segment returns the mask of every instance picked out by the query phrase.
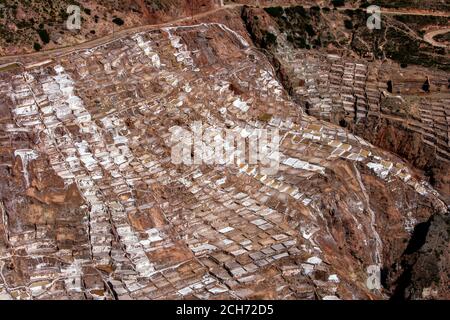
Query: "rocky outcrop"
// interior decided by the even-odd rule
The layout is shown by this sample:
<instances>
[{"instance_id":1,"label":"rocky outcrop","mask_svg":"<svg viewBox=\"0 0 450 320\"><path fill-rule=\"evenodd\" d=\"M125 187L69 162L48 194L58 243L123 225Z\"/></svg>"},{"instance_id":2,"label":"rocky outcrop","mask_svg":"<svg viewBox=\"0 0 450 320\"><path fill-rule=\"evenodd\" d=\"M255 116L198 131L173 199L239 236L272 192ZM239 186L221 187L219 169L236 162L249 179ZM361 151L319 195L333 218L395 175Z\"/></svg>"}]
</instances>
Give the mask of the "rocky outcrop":
<instances>
[{"instance_id":1,"label":"rocky outcrop","mask_svg":"<svg viewBox=\"0 0 450 320\"><path fill-rule=\"evenodd\" d=\"M450 225L449 215L447 211L447 214L438 214L434 215L427 221L416 225L414 232L400 260L385 270L386 274L386 286L393 288L392 299L448 299L450 295L448 288L449 276L450 272L449 268L450 256L449 257ZM392 278L396 279L394 282Z\"/></svg>"},{"instance_id":2,"label":"rocky outcrop","mask_svg":"<svg viewBox=\"0 0 450 320\"><path fill-rule=\"evenodd\" d=\"M49 1L44 7L41 1L35 0L18 2L10 0L6 0L1 2L0 27L0 56L7 56L65 47L70 46L108 36L113 37L119 31L151 24L159 24L170 21L174 21L198 15L220 7L220 0L135 0L113 1L82 0L78 1L60 0ZM78 22L80 27L74 26L73 22ZM68 28L68 21L72 26Z\"/></svg>"},{"instance_id":3,"label":"rocky outcrop","mask_svg":"<svg viewBox=\"0 0 450 320\"><path fill-rule=\"evenodd\" d=\"M357 57L346 48L340 49L339 30L327 38L319 32L327 14L314 9L277 7L263 9L247 8L243 10L243 19L255 43L262 48L277 70L278 77L291 96L308 114L344 127L383 149L388 150L409 161L440 193L440 199L450 204L450 179L449 108L448 73L416 66L399 65L389 60L379 61L373 59L376 53L368 58ZM447 271L445 266L448 261L448 236L438 237L438 233L448 230L448 213L435 214L428 218L423 216L411 237L395 229L395 215L389 208L389 197L373 184L370 194L383 214L376 217L394 229L390 230L382 227L383 223L377 223L385 252L389 253L386 257L383 274L385 287L393 299L430 299L449 296L445 284ZM267 34L271 34L272 42L268 42ZM399 238L390 238L393 231ZM332 39L327 43L323 44L323 39ZM408 249L403 245L409 240ZM415 244L421 236L420 245ZM411 225L418 223L415 219Z\"/></svg>"}]
</instances>

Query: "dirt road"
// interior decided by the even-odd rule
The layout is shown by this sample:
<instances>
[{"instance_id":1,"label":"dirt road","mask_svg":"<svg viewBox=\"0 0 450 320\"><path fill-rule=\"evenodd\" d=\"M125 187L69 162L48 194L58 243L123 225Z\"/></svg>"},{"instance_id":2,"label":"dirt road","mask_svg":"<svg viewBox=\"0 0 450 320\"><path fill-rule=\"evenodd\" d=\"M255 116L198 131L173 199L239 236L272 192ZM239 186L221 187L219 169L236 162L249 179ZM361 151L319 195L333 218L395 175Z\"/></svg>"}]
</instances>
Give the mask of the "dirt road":
<instances>
[{"instance_id":1,"label":"dirt road","mask_svg":"<svg viewBox=\"0 0 450 320\"><path fill-rule=\"evenodd\" d=\"M434 37L438 35L443 34L450 32L450 28L445 28L447 29L442 29L429 32L428 33L424 35L424 40L432 45L437 47L441 47L445 48L448 46L444 45L446 44L440 43L434 40Z\"/></svg>"}]
</instances>

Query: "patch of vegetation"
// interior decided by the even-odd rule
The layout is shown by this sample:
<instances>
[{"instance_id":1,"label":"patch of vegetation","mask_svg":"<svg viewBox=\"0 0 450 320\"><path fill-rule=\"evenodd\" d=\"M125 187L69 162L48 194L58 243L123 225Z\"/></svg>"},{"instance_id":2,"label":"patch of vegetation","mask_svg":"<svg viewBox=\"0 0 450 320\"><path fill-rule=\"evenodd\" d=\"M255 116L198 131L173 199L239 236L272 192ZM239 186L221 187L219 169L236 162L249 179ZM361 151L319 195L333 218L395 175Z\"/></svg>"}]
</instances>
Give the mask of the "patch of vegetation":
<instances>
[{"instance_id":1,"label":"patch of vegetation","mask_svg":"<svg viewBox=\"0 0 450 320\"><path fill-rule=\"evenodd\" d=\"M45 29L41 28L38 31L39 36L41 40L44 44L48 44L50 42L50 38L48 33Z\"/></svg>"},{"instance_id":2,"label":"patch of vegetation","mask_svg":"<svg viewBox=\"0 0 450 320\"><path fill-rule=\"evenodd\" d=\"M42 47L39 43L35 42L33 46L33 47L35 51L39 51L43 48Z\"/></svg>"},{"instance_id":3,"label":"patch of vegetation","mask_svg":"<svg viewBox=\"0 0 450 320\"><path fill-rule=\"evenodd\" d=\"M119 26L122 26L124 23L125 22L121 19L122 18L116 17L111 21L114 23Z\"/></svg>"},{"instance_id":4,"label":"patch of vegetation","mask_svg":"<svg viewBox=\"0 0 450 320\"><path fill-rule=\"evenodd\" d=\"M0 72L4 72L14 70L20 68L20 65L16 63L13 63L6 65L2 67L0 67Z\"/></svg>"},{"instance_id":5,"label":"patch of vegetation","mask_svg":"<svg viewBox=\"0 0 450 320\"><path fill-rule=\"evenodd\" d=\"M430 90L430 83L428 77L427 80L423 83L422 88L423 91L425 92L429 92Z\"/></svg>"},{"instance_id":6,"label":"patch of vegetation","mask_svg":"<svg viewBox=\"0 0 450 320\"><path fill-rule=\"evenodd\" d=\"M332 0L332 3L334 7L341 7L345 5L345 0Z\"/></svg>"},{"instance_id":7,"label":"patch of vegetation","mask_svg":"<svg viewBox=\"0 0 450 320\"><path fill-rule=\"evenodd\" d=\"M365 4L370 5L377 5L381 7L389 8L406 9L404 8L422 9L424 8L429 9L446 11L450 11L450 2L446 0L366 0Z\"/></svg>"},{"instance_id":8,"label":"patch of vegetation","mask_svg":"<svg viewBox=\"0 0 450 320\"><path fill-rule=\"evenodd\" d=\"M173 6L177 6L178 4L178 2L173 0L145 0L146 5L152 10L154 11L163 10L167 10L171 8Z\"/></svg>"},{"instance_id":9,"label":"patch of vegetation","mask_svg":"<svg viewBox=\"0 0 450 320\"><path fill-rule=\"evenodd\" d=\"M78 5L82 10L83 6L78 1L70 0L0 0L3 7L0 11L1 17L9 23L0 23L2 25L14 25L18 28L13 32L15 36L10 36L8 31L3 34L4 29L0 26L0 46L7 48L11 45L19 48L28 49L34 48L35 50L40 49L35 42L42 46L50 42L50 38L49 34L58 33L65 29L64 23L68 16L66 10L69 5ZM22 15L27 18L18 18L17 14L20 7Z\"/></svg>"},{"instance_id":10,"label":"patch of vegetation","mask_svg":"<svg viewBox=\"0 0 450 320\"><path fill-rule=\"evenodd\" d=\"M277 36L270 32L267 32L264 37L264 42L263 47L268 48L268 47L277 45Z\"/></svg>"},{"instance_id":11,"label":"patch of vegetation","mask_svg":"<svg viewBox=\"0 0 450 320\"><path fill-rule=\"evenodd\" d=\"M294 7L290 7L286 10L292 12L294 14L299 16L306 17L308 16L308 14L305 8L301 6L298 6Z\"/></svg>"},{"instance_id":12,"label":"patch of vegetation","mask_svg":"<svg viewBox=\"0 0 450 320\"><path fill-rule=\"evenodd\" d=\"M446 48L435 47L425 41L418 34L414 34L406 23L414 23L419 26L432 22L444 23L441 17L428 17L415 20L408 15L400 18L394 15L385 15L380 29L368 30L366 26L368 15L363 9L356 10L334 11L331 18L342 19L345 29L352 30L351 39L342 29L330 32L331 27L328 20L323 18L323 14L316 14L317 10L310 10L300 6L284 8L283 14L272 16L274 22L273 26L286 35L286 40L298 49L323 48L331 44L346 50L351 50L362 57L372 57L376 59L383 59L388 58L400 63L403 68L409 65L419 65L446 70L450 70L450 57ZM262 30L258 22L253 19L245 19L245 14L242 14L249 32L259 45L263 43L265 47L277 44L275 38L265 34L268 30ZM449 37L448 33L445 37Z\"/></svg>"},{"instance_id":13,"label":"patch of vegetation","mask_svg":"<svg viewBox=\"0 0 450 320\"><path fill-rule=\"evenodd\" d=\"M404 24L416 32L421 36L425 34L428 26L437 26L435 25L444 26L448 25L448 17L433 16L429 16L407 15L395 15L394 18L395 20Z\"/></svg>"},{"instance_id":14,"label":"patch of vegetation","mask_svg":"<svg viewBox=\"0 0 450 320\"><path fill-rule=\"evenodd\" d=\"M450 42L450 32L446 32L448 33L440 34L434 37L434 40L440 42Z\"/></svg>"},{"instance_id":15,"label":"patch of vegetation","mask_svg":"<svg viewBox=\"0 0 450 320\"><path fill-rule=\"evenodd\" d=\"M353 28L353 24L351 20L345 20L344 23L345 28L349 30L352 30Z\"/></svg>"},{"instance_id":16,"label":"patch of vegetation","mask_svg":"<svg viewBox=\"0 0 450 320\"><path fill-rule=\"evenodd\" d=\"M18 22L17 21L16 26L20 29L24 29L33 28L34 24L34 19L33 22L31 20L27 21L28 20L22 20Z\"/></svg>"},{"instance_id":17,"label":"patch of vegetation","mask_svg":"<svg viewBox=\"0 0 450 320\"><path fill-rule=\"evenodd\" d=\"M445 48L436 48L421 39L419 35L411 34L412 26L405 26L404 21L412 22L413 18L409 15L402 16L403 18L386 16L382 24L382 29L368 32L366 28L357 28L366 24L367 15L364 11L359 12L355 11L351 14L351 20L355 31L351 46L354 51L363 56L369 53L376 58L382 59L386 57L396 61L404 65L412 64L439 68L445 70L450 69L450 59L446 52ZM428 21L436 21L432 16L430 20L426 19L422 20L420 18L414 23L421 24L428 23ZM383 48L379 45L384 42ZM344 12L349 16L350 12ZM369 43L370 49L366 48Z\"/></svg>"},{"instance_id":18,"label":"patch of vegetation","mask_svg":"<svg viewBox=\"0 0 450 320\"><path fill-rule=\"evenodd\" d=\"M316 33L316 31L315 33L313 26L311 24L307 24L305 28L305 30L311 38L312 37L317 34Z\"/></svg>"}]
</instances>

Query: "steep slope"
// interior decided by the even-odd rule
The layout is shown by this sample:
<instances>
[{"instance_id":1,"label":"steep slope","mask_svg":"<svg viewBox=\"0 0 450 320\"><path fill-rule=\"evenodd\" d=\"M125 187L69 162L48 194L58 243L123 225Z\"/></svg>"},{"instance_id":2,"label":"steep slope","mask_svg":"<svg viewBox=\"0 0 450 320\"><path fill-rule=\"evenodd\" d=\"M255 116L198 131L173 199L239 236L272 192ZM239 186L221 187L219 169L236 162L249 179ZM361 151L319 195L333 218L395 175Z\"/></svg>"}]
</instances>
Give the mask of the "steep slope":
<instances>
[{"instance_id":1,"label":"steep slope","mask_svg":"<svg viewBox=\"0 0 450 320\"><path fill-rule=\"evenodd\" d=\"M428 46L422 46L416 51L410 43L389 38L387 32L392 29L399 30L414 42L418 35L411 34L410 16L384 17L382 30L370 32L362 22L361 13L354 11L331 13L324 9L299 7L283 8L276 7L263 9L248 8L243 10L243 17L255 42L264 49L277 69L278 76L295 101L300 104L307 113L316 117L345 127L376 145L399 155L410 161L412 165L423 171L433 185L440 190L448 203L450 198L450 178L449 109L450 95L447 71L426 68L422 66L405 64L411 62L448 70L445 61L449 57L445 48L433 48L437 51L443 49L445 55L427 58ZM401 56L401 65L385 57L396 59ZM352 26L343 27L346 21L352 21ZM378 34L384 34L386 38L381 41ZM420 25L420 19L416 17L415 25ZM380 54L386 58L380 60L376 58ZM352 20L346 20L346 14L351 16ZM408 54L403 54L403 50L408 50ZM366 49L359 52L361 46Z\"/></svg>"},{"instance_id":2,"label":"steep slope","mask_svg":"<svg viewBox=\"0 0 450 320\"><path fill-rule=\"evenodd\" d=\"M268 59L236 32L221 24L208 23L199 25L158 29L121 38L100 46L56 57L41 65L0 72L1 121L0 132L1 170L0 285L2 298L42 299L77 298L97 299L188 298L214 299L259 298L292 299L383 299L391 293L381 288L372 291L367 285L370 266L388 268L402 259L415 226L436 214L446 214L447 210L438 193L401 159L374 146L343 128L308 116L281 86ZM258 129L278 129L282 138L278 152L270 154L281 159L278 171L270 175L262 173L260 166L246 163L186 165L172 163L173 127L189 130L194 121L219 129L230 129L244 137L259 133ZM434 281L439 295L443 296L442 283ZM390 280L395 282L401 275L392 274Z\"/></svg>"},{"instance_id":3,"label":"steep slope","mask_svg":"<svg viewBox=\"0 0 450 320\"><path fill-rule=\"evenodd\" d=\"M20 54L69 46L88 41L113 34L118 31L129 28L141 26L148 24L156 24L196 15L219 7L221 0L130 0L120 1L116 0L110 1L84 0L32 0L28 1L6 0L0 0L0 56ZM70 29L66 26L68 21L74 22L75 12L70 6L78 6L80 16L80 29Z\"/></svg>"}]
</instances>

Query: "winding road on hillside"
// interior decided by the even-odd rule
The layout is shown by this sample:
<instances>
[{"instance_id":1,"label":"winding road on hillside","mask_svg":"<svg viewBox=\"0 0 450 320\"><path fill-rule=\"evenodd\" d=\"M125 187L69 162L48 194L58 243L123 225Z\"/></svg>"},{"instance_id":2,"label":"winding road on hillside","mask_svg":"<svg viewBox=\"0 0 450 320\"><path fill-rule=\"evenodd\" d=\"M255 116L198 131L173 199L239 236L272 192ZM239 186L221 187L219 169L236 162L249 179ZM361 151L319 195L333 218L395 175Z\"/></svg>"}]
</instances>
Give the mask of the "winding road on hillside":
<instances>
[{"instance_id":1,"label":"winding road on hillside","mask_svg":"<svg viewBox=\"0 0 450 320\"><path fill-rule=\"evenodd\" d=\"M71 53L75 51L90 49L100 45L103 45L129 35L132 34L154 29L175 25L181 22L185 22L207 16L222 10L231 9L245 6L242 4L228 4L205 12L159 24L152 24L124 29L109 35L99 38L87 41L76 45L63 47L42 51L17 55L4 56L0 57L0 70L8 65L12 65L17 63L22 64L29 64L31 60L40 60L51 59L52 57L64 55ZM449 13L440 12L408 11L384 10L382 8L381 14L408 15L433 16L449 16ZM431 32L427 34L425 40L436 46L442 46L444 45L434 41L433 37L439 34L448 32L450 29L445 29ZM356 8L340 7L338 11L351 10L360 10L360 8ZM272 5L257 6L261 8L278 6L275 4L271 4ZM24 59L28 60L26 62L18 61ZM292 6L281 6L286 8Z\"/></svg>"},{"instance_id":2,"label":"winding road on hillside","mask_svg":"<svg viewBox=\"0 0 450 320\"><path fill-rule=\"evenodd\" d=\"M424 40L432 45L437 47L441 47L445 48L448 46L444 44L436 41L433 38L441 34L445 34L450 32L450 28L446 28L446 29L435 30L427 33L427 34L424 35Z\"/></svg>"}]
</instances>

